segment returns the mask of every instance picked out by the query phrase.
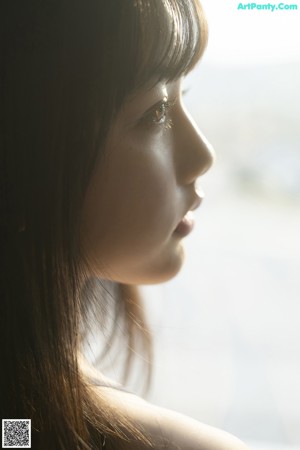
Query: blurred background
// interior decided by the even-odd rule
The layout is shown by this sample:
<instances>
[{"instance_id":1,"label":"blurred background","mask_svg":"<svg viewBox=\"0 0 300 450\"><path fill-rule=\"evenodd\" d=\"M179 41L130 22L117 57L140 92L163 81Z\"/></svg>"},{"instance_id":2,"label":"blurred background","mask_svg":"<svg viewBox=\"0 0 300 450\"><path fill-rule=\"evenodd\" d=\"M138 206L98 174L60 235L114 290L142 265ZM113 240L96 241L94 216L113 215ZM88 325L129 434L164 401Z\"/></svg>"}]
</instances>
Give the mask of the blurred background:
<instances>
[{"instance_id":1,"label":"blurred background","mask_svg":"<svg viewBox=\"0 0 300 450\"><path fill-rule=\"evenodd\" d=\"M175 279L161 286L148 287L144 289L155 339L154 383L148 399L165 407L175 409L211 425L222 428L238 436L257 450L300 449L300 118L300 3L292 1L288 3L298 4L298 10L268 11L260 10L236 10L239 2L231 0L202 0L210 28L209 45L201 63L187 79L185 85L189 89L184 102L201 130L213 145L217 154L216 166L200 180L207 196L196 214L196 228L186 239L186 265Z\"/></svg>"},{"instance_id":2,"label":"blurred background","mask_svg":"<svg viewBox=\"0 0 300 450\"><path fill-rule=\"evenodd\" d=\"M162 285L142 287L154 336L155 355L152 387L146 399L157 404L189 415L205 423L225 429L247 442L253 450L295 450L300 448L300 178L300 4L296 10L237 10L238 0L202 0L210 28L209 45L201 63L185 82L188 92L185 97L185 103L199 127L213 145L217 154L216 166L200 180L207 197L196 214L196 228L186 239L186 264L176 278Z\"/></svg>"}]
</instances>

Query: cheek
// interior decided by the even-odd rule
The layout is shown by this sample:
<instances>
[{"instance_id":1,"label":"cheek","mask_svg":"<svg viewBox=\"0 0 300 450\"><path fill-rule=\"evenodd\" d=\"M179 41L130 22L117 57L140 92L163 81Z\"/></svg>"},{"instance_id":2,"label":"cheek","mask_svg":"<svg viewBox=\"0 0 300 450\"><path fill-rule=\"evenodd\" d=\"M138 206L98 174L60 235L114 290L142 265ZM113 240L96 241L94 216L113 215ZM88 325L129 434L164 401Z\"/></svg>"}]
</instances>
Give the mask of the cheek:
<instances>
[{"instance_id":1,"label":"cheek","mask_svg":"<svg viewBox=\"0 0 300 450\"><path fill-rule=\"evenodd\" d=\"M112 214L116 216L128 232L142 232L143 226L149 224L154 230L159 229L158 222L159 217L167 219L173 213L175 201L176 186L172 154L171 149L168 148L167 142L162 143L160 139L152 139L145 142L138 139L116 149L113 153L110 167L108 171L110 175L109 179L108 188L110 195Z\"/></svg>"},{"instance_id":2,"label":"cheek","mask_svg":"<svg viewBox=\"0 0 300 450\"><path fill-rule=\"evenodd\" d=\"M120 176L118 186L116 186L116 203L118 203L120 216L126 221L129 230L131 227L134 232L142 231L148 225L155 232L159 232L172 218L174 212L176 188L172 170L172 166L169 161L159 156L154 158L152 154L152 158L147 158L130 167L127 173L123 172Z\"/></svg>"},{"instance_id":3,"label":"cheek","mask_svg":"<svg viewBox=\"0 0 300 450\"><path fill-rule=\"evenodd\" d=\"M160 244L170 236L176 224L176 207L177 203L176 194L176 182L171 151L167 145L162 146L152 141L150 146L144 143L118 146L112 151L108 162L103 173L96 173L92 181L87 198L86 218L87 232L91 245L99 255L110 254L133 254L134 252L155 251L156 246Z\"/></svg>"}]
</instances>

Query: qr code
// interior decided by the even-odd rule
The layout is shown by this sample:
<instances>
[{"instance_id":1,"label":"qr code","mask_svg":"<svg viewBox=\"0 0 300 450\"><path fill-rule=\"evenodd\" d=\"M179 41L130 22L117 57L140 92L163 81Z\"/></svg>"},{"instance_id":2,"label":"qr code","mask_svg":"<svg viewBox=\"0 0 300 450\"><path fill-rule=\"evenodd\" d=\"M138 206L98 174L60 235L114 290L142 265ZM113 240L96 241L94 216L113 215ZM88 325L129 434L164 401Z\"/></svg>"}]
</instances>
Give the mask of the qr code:
<instances>
[{"instance_id":1,"label":"qr code","mask_svg":"<svg viewBox=\"0 0 300 450\"><path fill-rule=\"evenodd\" d=\"M2 419L2 448L31 448L31 419Z\"/></svg>"}]
</instances>

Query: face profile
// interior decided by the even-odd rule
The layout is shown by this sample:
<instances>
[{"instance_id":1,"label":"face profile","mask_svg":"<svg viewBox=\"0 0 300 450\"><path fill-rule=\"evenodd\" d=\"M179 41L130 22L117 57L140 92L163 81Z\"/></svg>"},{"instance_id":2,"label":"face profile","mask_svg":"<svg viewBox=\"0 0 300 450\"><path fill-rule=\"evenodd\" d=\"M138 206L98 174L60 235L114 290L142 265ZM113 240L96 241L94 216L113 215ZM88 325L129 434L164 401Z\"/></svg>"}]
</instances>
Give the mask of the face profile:
<instances>
[{"instance_id":1,"label":"face profile","mask_svg":"<svg viewBox=\"0 0 300 450\"><path fill-rule=\"evenodd\" d=\"M193 222L191 211L199 206L202 200L195 189L195 180L209 169L213 160L213 149L201 134L184 108L181 93L181 79L168 83L161 82L150 89L141 89L136 95L125 102L112 127L105 149L106 158L95 170L84 201L82 236L89 260L97 276L131 284L143 284L158 283L172 278L181 268L184 258L183 238L192 230Z\"/></svg>"},{"instance_id":2,"label":"face profile","mask_svg":"<svg viewBox=\"0 0 300 450\"><path fill-rule=\"evenodd\" d=\"M151 334L138 285L159 283L172 279L180 270L184 261L184 240L194 229L193 211L201 205L203 194L197 188L197 180L213 165L214 151L185 109L181 91L183 79L201 59L207 45L208 33L206 18L198 0L59 0L44 2L33 0L18 0L1 4L1 54L2 74L0 167L1 171L0 204L3 215L1 223L1 274L0 281L1 303L0 326L1 345L0 408L2 417L29 418L32 425L32 448L39 450L67 450L117 449L132 450L197 448L211 450L218 448L243 449L225 436L192 420L146 402L115 380L107 379L107 361L117 360L124 369L123 381L127 382L134 357L141 350L146 370L140 380L148 382L152 364ZM88 349L99 342L101 347L94 361L89 361Z\"/></svg>"}]
</instances>

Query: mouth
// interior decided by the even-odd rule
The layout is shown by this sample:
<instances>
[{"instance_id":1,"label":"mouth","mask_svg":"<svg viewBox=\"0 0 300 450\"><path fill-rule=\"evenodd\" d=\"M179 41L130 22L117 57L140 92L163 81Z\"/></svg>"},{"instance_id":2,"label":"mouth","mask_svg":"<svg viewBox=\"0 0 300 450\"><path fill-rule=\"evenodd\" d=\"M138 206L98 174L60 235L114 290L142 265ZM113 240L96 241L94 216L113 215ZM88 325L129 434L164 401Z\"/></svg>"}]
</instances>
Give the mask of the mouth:
<instances>
[{"instance_id":1,"label":"mouth","mask_svg":"<svg viewBox=\"0 0 300 450\"><path fill-rule=\"evenodd\" d=\"M194 215L193 211L189 210L183 218L179 223L174 231L174 233L180 236L180 237L184 237L186 236L193 230L195 222Z\"/></svg>"},{"instance_id":2,"label":"mouth","mask_svg":"<svg viewBox=\"0 0 300 450\"><path fill-rule=\"evenodd\" d=\"M197 195L190 209L179 223L174 231L175 234L181 236L179 237L184 237L191 233L194 227L195 223L194 210L198 208L202 202L204 195L201 196Z\"/></svg>"}]
</instances>

